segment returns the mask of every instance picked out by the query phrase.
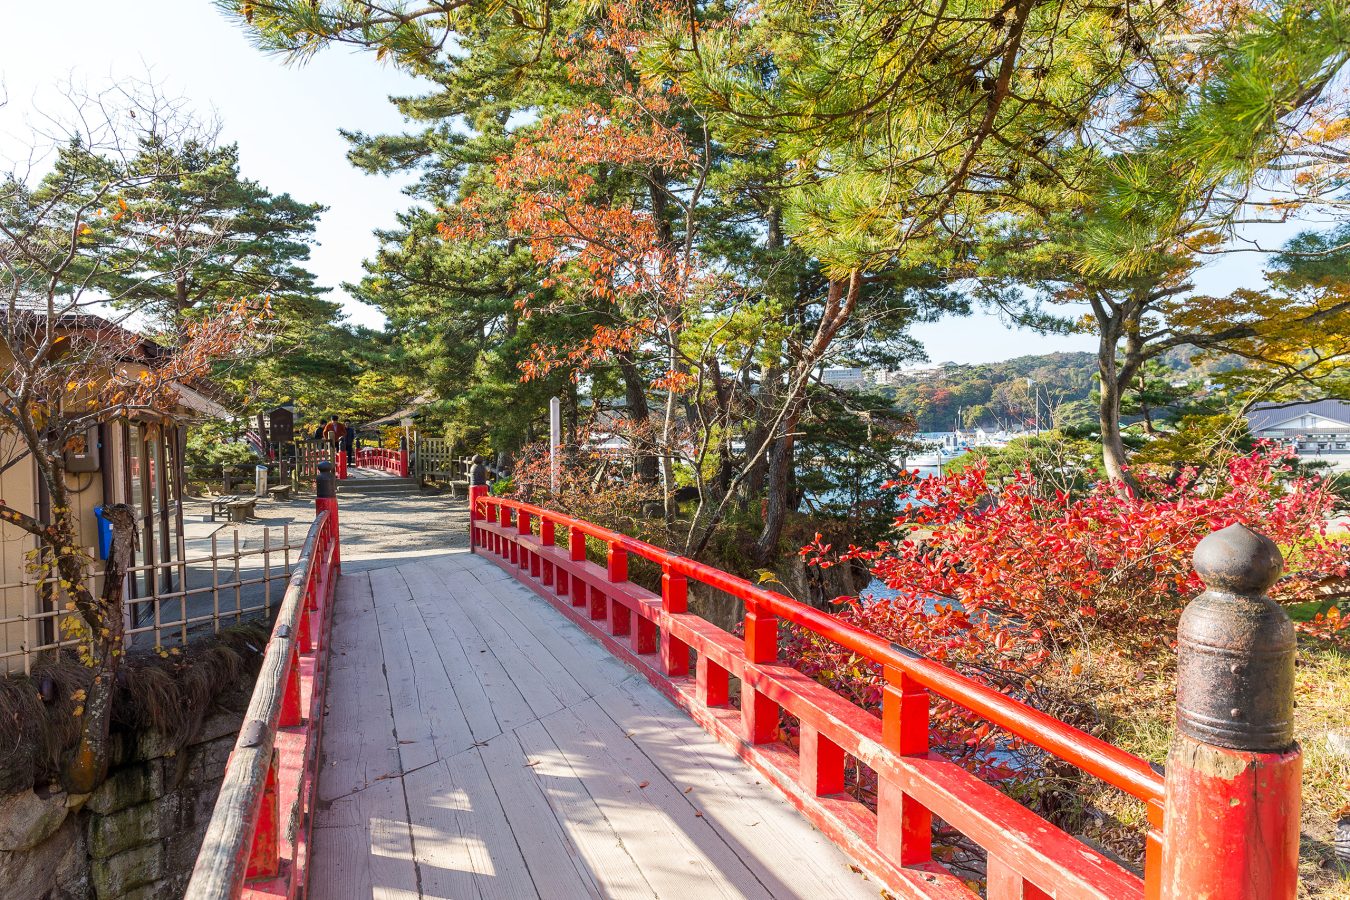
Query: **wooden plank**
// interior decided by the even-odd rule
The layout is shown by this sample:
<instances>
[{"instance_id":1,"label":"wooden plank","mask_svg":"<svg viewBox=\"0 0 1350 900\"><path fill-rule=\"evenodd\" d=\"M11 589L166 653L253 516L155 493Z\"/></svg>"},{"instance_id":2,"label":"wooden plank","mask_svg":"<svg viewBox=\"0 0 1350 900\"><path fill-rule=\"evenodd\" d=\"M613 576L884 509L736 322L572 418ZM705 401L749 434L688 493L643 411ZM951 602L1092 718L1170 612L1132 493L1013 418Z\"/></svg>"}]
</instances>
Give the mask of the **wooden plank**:
<instances>
[{"instance_id":1,"label":"wooden plank","mask_svg":"<svg viewBox=\"0 0 1350 900\"><path fill-rule=\"evenodd\" d=\"M516 729L513 734L529 762L527 768L577 851L580 862L586 867L604 897L625 900L629 898L655 898L656 893L631 853L626 842L590 795L581 775L571 765L543 724L537 721ZM682 900L692 900L699 896L695 891Z\"/></svg>"},{"instance_id":2,"label":"wooden plank","mask_svg":"<svg viewBox=\"0 0 1350 900\"><path fill-rule=\"evenodd\" d=\"M328 804L333 815L318 814L312 834L312 863L310 867L309 896L326 900L366 900L370 898L401 900L420 896L407 819L407 809L401 780L395 775Z\"/></svg>"},{"instance_id":3,"label":"wooden plank","mask_svg":"<svg viewBox=\"0 0 1350 900\"><path fill-rule=\"evenodd\" d=\"M514 687L498 663L494 669L475 658L488 655L480 637L468 647L461 638L474 630L460 621L451 621L444 608L425 608L419 603L411 607L422 620L435 648L443 670L455 689L456 699L476 742L485 741L534 717L524 699Z\"/></svg>"},{"instance_id":4,"label":"wooden plank","mask_svg":"<svg viewBox=\"0 0 1350 900\"><path fill-rule=\"evenodd\" d=\"M475 747L404 777L423 893L429 896L450 898L477 897L505 900L537 896L535 886Z\"/></svg>"},{"instance_id":5,"label":"wooden plank","mask_svg":"<svg viewBox=\"0 0 1350 900\"><path fill-rule=\"evenodd\" d=\"M579 850L572 843L527 763L529 762L514 735L503 735L488 742L478 752L521 852L534 878L535 885L542 900L576 900L581 897L602 898L600 890L583 863Z\"/></svg>"},{"instance_id":6,"label":"wooden plank","mask_svg":"<svg viewBox=\"0 0 1350 900\"><path fill-rule=\"evenodd\" d=\"M388 567L369 571L369 577L375 603L375 615L386 679L388 683L396 742L404 772L428 765L438 759L430 720L420 711L416 669L405 639L402 620L414 611L410 591L396 567Z\"/></svg>"},{"instance_id":7,"label":"wooden plank","mask_svg":"<svg viewBox=\"0 0 1350 900\"><path fill-rule=\"evenodd\" d=\"M473 676L481 686L497 725L497 734L539 718L531 701L549 712L555 711L562 705L543 686L532 680L523 680L521 687L516 684L512 673L497 656L496 650L477 630L457 605L442 602L435 604L415 604L445 661L445 650L453 642L458 645ZM451 660L456 672L447 664L446 670L455 685L464 676L458 660ZM493 735L480 735L476 726L473 733L479 741ZM524 694L527 689L531 694L528 700Z\"/></svg>"},{"instance_id":8,"label":"wooden plank","mask_svg":"<svg viewBox=\"0 0 1350 900\"><path fill-rule=\"evenodd\" d=\"M475 738L459 702L455 685L444 669L438 649L413 601L409 601L403 608L391 610L397 616L412 669L417 693L416 712L424 722L431 741L421 746L432 753L432 759L444 759L472 746ZM396 571L408 589L410 597L414 596L413 586L425 578L425 566L400 566ZM406 773L431 761L405 754L403 768ZM401 729L399 734L401 751L413 746L403 744L404 737Z\"/></svg>"},{"instance_id":9,"label":"wooden plank","mask_svg":"<svg viewBox=\"0 0 1350 900\"><path fill-rule=\"evenodd\" d=\"M634 676L633 670L572 624L553 607L512 579L483 585L483 593L535 637L591 696Z\"/></svg>"},{"instance_id":10,"label":"wooden plank","mask_svg":"<svg viewBox=\"0 0 1350 900\"><path fill-rule=\"evenodd\" d=\"M596 698L601 707L623 733L660 769L731 845L738 848L742 859L776 897L801 896L805 897L876 898L878 885L866 876L855 872L847 856L803 817L777 791L670 702L643 681L633 679Z\"/></svg>"},{"instance_id":11,"label":"wooden plank","mask_svg":"<svg viewBox=\"0 0 1350 900\"><path fill-rule=\"evenodd\" d=\"M316 824L325 824L325 803L365 788L379 779L399 774L400 766L387 683L384 679L370 580L364 575L343 576L338 583L335 601L328 689L317 792Z\"/></svg>"},{"instance_id":12,"label":"wooden plank","mask_svg":"<svg viewBox=\"0 0 1350 900\"><path fill-rule=\"evenodd\" d=\"M548 717L543 723L572 768L581 773L587 790L620 836L658 895L679 900L686 897L771 898L769 892L673 784L617 728L592 700Z\"/></svg>"},{"instance_id":13,"label":"wooden plank","mask_svg":"<svg viewBox=\"0 0 1350 900\"><path fill-rule=\"evenodd\" d=\"M489 586L476 583L466 590L464 584L448 577L441 581L441 590L427 584L428 590L418 590L413 592L419 603L447 603L457 608L476 628L511 672L528 701L532 696L525 691L524 684L538 682L552 695L557 703L530 704L541 718L561 707L586 700L591 694L577 682L569 670L537 636L527 629L495 599ZM527 667L539 676L526 682L519 667ZM439 567L431 566L431 570L438 575L442 573ZM441 596L438 600L430 599L436 592ZM551 643L561 643L556 637Z\"/></svg>"}]
</instances>

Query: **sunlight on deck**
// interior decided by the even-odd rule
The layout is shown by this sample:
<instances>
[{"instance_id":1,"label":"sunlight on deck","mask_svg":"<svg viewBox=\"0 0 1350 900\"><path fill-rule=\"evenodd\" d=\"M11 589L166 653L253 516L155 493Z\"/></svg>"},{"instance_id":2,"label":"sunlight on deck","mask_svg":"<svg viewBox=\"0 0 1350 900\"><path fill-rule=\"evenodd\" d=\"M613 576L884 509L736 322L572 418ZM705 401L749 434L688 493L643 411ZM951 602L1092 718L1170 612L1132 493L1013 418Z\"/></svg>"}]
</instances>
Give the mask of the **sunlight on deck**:
<instances>
[{"instance_id":1,"label":"sunlight on deck","mask_svg":"<svg viewBox=\"0 0 1350 900\"><path fill-rule=\"evenodd\" d=\"M362 897L511 898L649 897L876 898L880 885L851 869L847 858L739 760L623 664L494 565L466 552L345 576L339 586L313 845L311 895L325 900Z\"/></svg>"}]
</instances>

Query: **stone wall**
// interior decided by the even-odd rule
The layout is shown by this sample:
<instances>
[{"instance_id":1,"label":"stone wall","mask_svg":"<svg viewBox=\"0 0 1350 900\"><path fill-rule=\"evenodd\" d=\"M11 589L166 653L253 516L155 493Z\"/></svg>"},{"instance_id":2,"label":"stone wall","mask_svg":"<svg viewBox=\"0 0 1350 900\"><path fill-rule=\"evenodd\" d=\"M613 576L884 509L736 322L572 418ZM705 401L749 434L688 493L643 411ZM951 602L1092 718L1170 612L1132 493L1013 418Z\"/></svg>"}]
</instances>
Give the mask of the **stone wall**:
<instances>
[{"instance_id":1,"label":"stone wall","mask_svg":"<svg viewBox=\"0 0 1350 900\"><path fill-rule=\"evenodd\" d=\"M112 769L107 780L91 795L72 796L58 790L29 791L0 799L0 895L28 900L101 900L181 897L208 823L227 760L242 720L242 713L218 712L208 717L187 746L176 752L163 735L152 731L116 734Z\"/></svg>"}]
</instances>

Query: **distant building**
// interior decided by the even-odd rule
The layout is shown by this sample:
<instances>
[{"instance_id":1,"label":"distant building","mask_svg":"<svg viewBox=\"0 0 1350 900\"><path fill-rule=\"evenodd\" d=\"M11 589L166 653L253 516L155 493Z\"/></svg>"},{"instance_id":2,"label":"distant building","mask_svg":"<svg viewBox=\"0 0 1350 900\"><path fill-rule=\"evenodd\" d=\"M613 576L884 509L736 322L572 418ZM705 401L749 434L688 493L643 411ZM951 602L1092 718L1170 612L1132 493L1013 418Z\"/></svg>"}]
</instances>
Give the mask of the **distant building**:
<instances>
[{"instance_id":1,"label":"distant building","mask_svg":"<svg viewBox=\"0 0 1350 900\"><path fill-rule=\"evenodd\" d=\"M1290 446L1303 455L1350 453L1350 400L1324 400L1314 402L1283 404L1264 404L1254 407L1247 417L1250 430L1254 438L1270 440Z\"/></svg>"},{"instance_id":2,"label":"distant building","mask_svg":"<svg viewBox=\"0 0 1350 900\"><path fill-rule=\"evenodd\" d=\"M823 384L847 390L860 390L865 387L866 381L862 368L851 368L838 367L834 368L825 368L821 379Z\"/></svg>"}]
</instances>

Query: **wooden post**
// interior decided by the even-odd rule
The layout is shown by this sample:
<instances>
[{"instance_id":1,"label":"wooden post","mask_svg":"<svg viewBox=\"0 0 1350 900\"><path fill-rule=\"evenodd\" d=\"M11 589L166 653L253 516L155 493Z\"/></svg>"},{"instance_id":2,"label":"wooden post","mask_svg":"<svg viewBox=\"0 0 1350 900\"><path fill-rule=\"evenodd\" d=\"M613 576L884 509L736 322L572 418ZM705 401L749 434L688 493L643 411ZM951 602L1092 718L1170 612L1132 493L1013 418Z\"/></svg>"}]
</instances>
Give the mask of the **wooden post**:
<instances>
[{"instance_id":1,"label":"wooden post","mask_svg":"<svg viewBox=\"0 0 1350 900\"><path fill-rule=\"evenodd\" d=\"M741 707L746 739L751 744L765 743L775 740L778 734L779 714L778 706L743 680L741 694ZM746 661L758 663L777 661L777 618L762 611L754 600L745 600L744 633Z\"/></svg>"},{"instance_id":2,"label":"wooden post","mask_svg":"<svg viewBox=\"0 0 1350 900\"><path fill-rule=\"evenodd\" d=\"M470 548L473 553L480 542L479 530L476 523L484 519L484 515L480 508L480 501L487 495L488 487L484 484L471 484L469 488L470 522Z\"/></svg>"},{"instance_id":3,"label":"wooden post","mask_svg":"<svg viewBox=\"0 0 1350 900\"><path fill-rule=\"evenodd\" d=\"M318 473L316 477L316 515L324 511L329 513L334 550L333 557L333 569L335 574L340 573L340 547L337 490L333 463L326 461L318 463Z\"/></svg>"},{"instance_id":4,"label":"wooden post","mask_svg":"<svg viewBox=\"0 0 1350 900\"><path fill-rule=\"evenodd\" d=\"M669 676L686 676L688 672L689 648L687 644L671 635L668 630L663 630L661 636L661 654L662 670ZM662 574L662 598L664 612L678 614L687 612L687 579L684 575L673 573L668 568Z\"/></svg>"},{"instance_id":5,"label":"wooden post","mask_svg":"<svg viewBox=\"0 0 1350 900\"><path fill-rule=\"evenodd\" d=\"M1297 895L1301 754L1293 733L1295 633L1287 613L1265 595L1282 572L1283 560L1276 544L1263 535L1236 524L1205 537L1194 552L1194 567L1208 588L1187 606L1179 623L1176 729L1167 760L1161 897L1165 900L1205 897L1209 900L1291 900Z\"/></svg>"},{"instance_id":6,"label":"wooden post","mask_svg":"<svg viewBox=\"0 0 1350 900\"><path fill-rule=\"evenodd\" d=\"M931 860L931 812L905 793L901 785L884 775L878 778L878 849L894 863L905 866ZM929 696L927 690L900 670L887 666L883 668L884 685L882 706L883 742L887 748L901 755L926 755L929 750Z\"/></svg>"}]
</instances>

